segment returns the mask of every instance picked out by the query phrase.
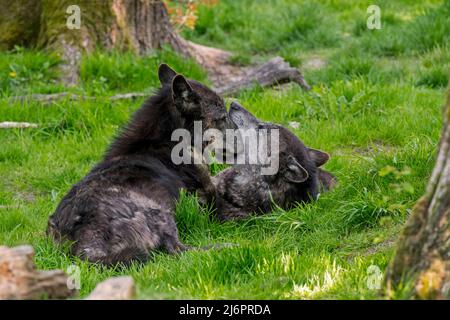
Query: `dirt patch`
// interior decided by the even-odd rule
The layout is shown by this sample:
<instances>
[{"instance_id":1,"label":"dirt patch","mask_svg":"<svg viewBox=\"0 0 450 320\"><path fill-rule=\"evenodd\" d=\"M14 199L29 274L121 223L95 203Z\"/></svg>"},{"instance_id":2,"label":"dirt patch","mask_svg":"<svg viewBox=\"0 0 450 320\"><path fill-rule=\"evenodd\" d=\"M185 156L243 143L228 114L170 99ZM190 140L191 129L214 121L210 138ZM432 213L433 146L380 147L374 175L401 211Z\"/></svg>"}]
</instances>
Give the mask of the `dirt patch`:
<instances>
[{"instance_id":1,"label":"dirt patch","mask_svg":"<svg viewBox=\"0 0 450 320\"><path fill-rule=\"evenodd\" d=\"M380 154L392 153L397 149L393 146L384 144L380 142L374 142L366 147L352 146L346 146L338 149L332 154L339 156L349 156L357 154L364 156L372 156Z\"/></svg>"},{"instance_id":2,"label":"dirt patch","mask_svg":"<svg viewBox=\"0 0 450 320\"><path fill-rule=\"evenodd\" d=\"M318 56L314 56L305 61L305 63L301 66L306 70L317 70L321 69L326 66L327 62L322 58Z\"/></svg>"},{"instance_id":3,"label":"dirt patch","mask_svg":"<svg viewBox=\"0 0 450 320\"><path fill-rule=\"evenodd\" d=\"M386 249L388 249L394 246L396 242L397 238L395 237L391 237L375 245L368 248L367 249L367 250L362 253L362 256L369 256L377 253Z\"/></svg>"}]
</instances>

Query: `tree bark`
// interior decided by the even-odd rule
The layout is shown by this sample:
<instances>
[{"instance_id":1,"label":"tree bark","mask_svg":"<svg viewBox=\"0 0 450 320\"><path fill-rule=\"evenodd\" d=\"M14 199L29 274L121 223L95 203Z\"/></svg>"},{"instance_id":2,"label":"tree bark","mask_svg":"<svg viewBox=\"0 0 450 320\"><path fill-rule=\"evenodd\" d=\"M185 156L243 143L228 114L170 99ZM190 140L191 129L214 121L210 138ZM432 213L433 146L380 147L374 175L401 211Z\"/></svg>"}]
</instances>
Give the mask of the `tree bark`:
<instances>
[{"instance_id":1,"label":"tree bark","mask_svg":"<svg viewBox=\"0 0 450 320\"><path fill-rule=\"evenodd\" d=\"M0 0L0 50L8 50L14 48L15 45L24 46L35 46L38 35L40 26L40 22L39 18L42 10L40 1L30 0L14 1Z\"/></svg>"},{"instance_id":2,"label":"tree bark","mask_svg":"<svg viewBox=\"0 0 450 320\"><path fill-rule=\"evenodd\" d=\"M444 114L444 125L442 131L436 163L425 194L416 204L399 239L397 252L386 274L387 296L392 297L397 290L410 290L411 297L423 299L450 299L450 84Z\"/></svg>"}]
</instances>

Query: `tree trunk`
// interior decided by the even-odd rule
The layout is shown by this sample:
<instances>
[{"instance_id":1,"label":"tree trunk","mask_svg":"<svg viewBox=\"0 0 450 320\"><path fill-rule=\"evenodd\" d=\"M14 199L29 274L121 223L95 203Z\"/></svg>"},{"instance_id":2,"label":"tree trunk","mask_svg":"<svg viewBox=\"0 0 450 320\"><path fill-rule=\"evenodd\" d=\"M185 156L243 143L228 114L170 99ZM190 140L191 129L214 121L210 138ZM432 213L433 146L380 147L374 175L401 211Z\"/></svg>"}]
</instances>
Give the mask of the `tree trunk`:
<instances>
[{"instance_id":1,"label":"tree trunk","mask_svg":"<svg viewBox=\"0 0 450 320\"><path fill-rule=\"evenodd\" d=\"M69 28L67 22L73 14L68 8L75 3L70 0L26 0L16 1L11 7L10 0L0 0L0 28L9 31L0 36L0 48L10 48L17 44L30 45L36 44L40 48L44 48L59 53L62 59L61 74L63 82L68 85L76 85L79 79L79 65L82 53L91 52L96 46L105 49L131 50L139 54L147 54L166 45L172 47L175 52L187 58L193 58L207 70L214 85L225 94L234 93L241 88L247 88L256 83L266 86L288 81L295 81L305 89L310 89L299 71L291 67L281 58L274 59L261 66L241 68L230 63L229 59L233 55L229 52L196 44L184 39L177 34L170 22L165 4L160 0L104 0L100 1L78 0L75 4L80 8L80 28Z\"/></svg>"},{"instance_id":2,"label":"tree trunk","mask_svg":"<svg viewBox=\"0 0 450 320\"><path fill-rule=\"evenodd\" d=\"M65 82L69 84L76 84L78 80L79 61L82 53L92 51L95 46L106 49L130 50L138 54L146 54L160 48L166 43L178 53L188 57L190 56L181 39L174 31L168 17L167 11L163 2L155 0L114 0L96 1L86 0L76 1L80 9L80 16L81 20L80 29L69 29L66 24L68 15L66 10L74 1L66 0L48 0L43 2L42 9L42 23L38 44L43 47L54 49L61 53L66 66L62 73L65 77Z\"/></svg>"},{"instance_id":3,"label":"tree trunk","mask_svg":"<svg viewBox=\"0 0 450 320\"><path fill-rule=\"evenodd\" d=\"M444 113L444 126L442 132L437 159L425 194L416 204L399 239L397 252L386 274L387 293L391 298L397 290L410 290L412 298L429 299L450 299L450 87L449 85L447 100Z\"/></svg>"},{"instance_id":4,"label":"tree trunk","mask_svg":"<svg viewBox=\"0 0 450 320\"><path fill-rule=\"evenodd\" d=\"M24 46L35 46L38 35L40 23L39 18L42 10L40 1L32 0L10 1L4 0L0 0L0 50L5 50L12 49L15 45Z\"/></svg>"},{"instance_id":5,"label":"tree trunk","mask_svg":"<svg viewBox=\"0 0 450 320\"><path fill-rule=\"evenodd\" d=\"M104 0L100 1L80 0L75 3L80 9L80 29L69 29L67 21L71 14L68 9L75 2L68 0L26 0L16 1L0 0L0 29L5 31L0 36L0 49L11 49L15 45L36 46L60 53L63 62L61 75L64 83L74 86L78 81L79 64L82 53L91 51L96 47L107 49L130 50L140 54L146 54L167 44L173 48L176 52L186 57L191 57L184 41L180 38L171 25L164 2L156 0Z\"/></svg>"}]
</instances>

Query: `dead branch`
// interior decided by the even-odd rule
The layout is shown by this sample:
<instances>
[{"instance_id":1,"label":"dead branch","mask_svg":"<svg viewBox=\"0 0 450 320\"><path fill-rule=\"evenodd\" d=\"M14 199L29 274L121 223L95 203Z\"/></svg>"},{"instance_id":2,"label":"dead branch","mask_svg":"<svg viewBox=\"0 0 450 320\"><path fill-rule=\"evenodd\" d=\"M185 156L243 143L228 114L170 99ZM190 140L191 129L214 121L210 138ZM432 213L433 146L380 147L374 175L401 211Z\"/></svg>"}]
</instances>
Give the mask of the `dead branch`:
<instances>
[{"instance_id":1,"label":"dead branch","mask_svg":"<svg viewBox=\"0 0 450 320\"><path fill-rule=\"evenodd\" d=\"M11 122L8 121L4 122L0 122L0 129L7 129L18 128L22 129L27 128L37 128L38 126L38 124L25 122Z\"/></svg>"},{"instance_id":2,"label":"dead branch","mask_svg":"<svg viewBox=\"0 0 450 320\"><path fill-rule=\"evenodd\" d=\"M10 103L24 103L32 101L36 101L41 103L45 105L55 103L61 100L65 99L69 101L81 101L90 100L103 99L103 97L99 97L80 95L72 93L66 92L60 92L62 93L46 94L34 94L22 96L15 96L10 98ZM126 99L135 100L139 98L146 97L150 94L147 93L133 92L131 93L117 94L107 98L111 101L128 100Z\"/></svg>"}]
</instances>

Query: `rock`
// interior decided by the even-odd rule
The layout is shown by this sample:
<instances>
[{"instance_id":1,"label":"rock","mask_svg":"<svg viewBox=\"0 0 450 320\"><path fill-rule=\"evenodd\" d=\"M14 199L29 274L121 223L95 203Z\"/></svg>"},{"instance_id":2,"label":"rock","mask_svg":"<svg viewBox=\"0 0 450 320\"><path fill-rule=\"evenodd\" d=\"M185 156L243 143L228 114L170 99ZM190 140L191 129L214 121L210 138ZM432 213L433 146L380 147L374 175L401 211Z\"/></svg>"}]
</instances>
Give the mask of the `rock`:
<instances>
[{"instance_id":1,"label":"rock","mask_svg":"<svg viewBox=\"0 0 450 320\"><path fill-rule=\"evenodd\" d=\"M128 276L122 276L118 277L110 278L98 284L96 287L86 299L87 300L128 300L134 298L136 290L134 281L132 277Z\"/></svg>"},{"instance_id":2,"label":"rock","mask_svg":"<svg viewBox=\"0 0 450 320\"><path fill-rule=\"evenodd\" d=\"M62 270L40 271L37 270L33 261L34 253L34 249L29 245L10 248L4 246L0 246L0 299L37 299L41 298L60 299L66 298L74 295L77 292L68 288L67 283L68 277Z\"/></svg>"}]
</instances>

